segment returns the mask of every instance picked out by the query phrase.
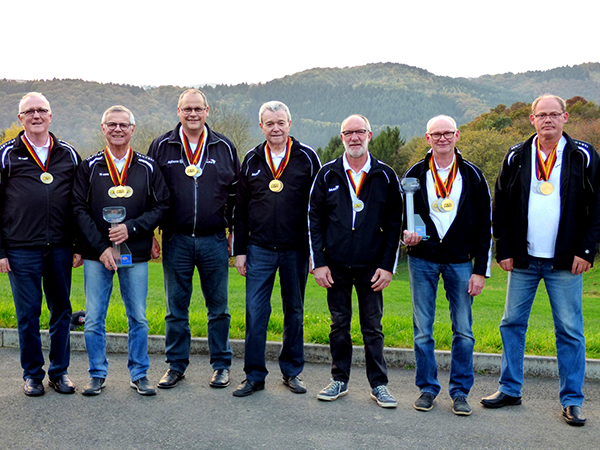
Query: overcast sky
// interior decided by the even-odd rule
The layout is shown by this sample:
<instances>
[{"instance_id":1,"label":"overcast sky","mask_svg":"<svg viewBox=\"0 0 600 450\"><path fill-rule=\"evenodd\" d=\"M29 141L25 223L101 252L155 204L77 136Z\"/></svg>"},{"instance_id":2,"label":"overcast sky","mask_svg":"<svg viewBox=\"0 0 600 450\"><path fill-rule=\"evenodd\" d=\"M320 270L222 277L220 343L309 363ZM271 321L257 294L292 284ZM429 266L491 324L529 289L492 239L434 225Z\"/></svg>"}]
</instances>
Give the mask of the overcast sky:
<instances>
[{"instance_id":1,"label":"overcast sky","mask_svg":"<svg viewBox=\"0 0 600 450\"><path fill-rule=\"evenodd\" d=\"M11 1L3 3L1 34L2 63L0 78L15 79L75 78L93 81L145 85L166 85L189 86L209 83L230 84L264 82L316 67L346 67L381 62L396 62L418 67L439 75L455 77L475 77L486 74L540 70L589 62L600 62L600 2L585 0L554 1L508 0L489 2L478 0L376 0L364 1L294 0L267 1L233 0L200 0L87 2L68 0Z\"/></svg>"}]
</instances>

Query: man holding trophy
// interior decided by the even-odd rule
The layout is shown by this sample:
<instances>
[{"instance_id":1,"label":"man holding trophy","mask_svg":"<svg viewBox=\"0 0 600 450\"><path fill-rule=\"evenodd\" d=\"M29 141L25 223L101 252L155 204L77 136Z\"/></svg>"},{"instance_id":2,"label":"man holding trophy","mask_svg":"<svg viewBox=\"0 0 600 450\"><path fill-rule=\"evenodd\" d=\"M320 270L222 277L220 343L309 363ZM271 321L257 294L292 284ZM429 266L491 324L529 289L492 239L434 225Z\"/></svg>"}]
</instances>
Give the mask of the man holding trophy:
<instances>
[{"instance_id":1,"label":"man holding trophy","mask_svg":"<svg viewBox=\"0 0 600 450\"><path fill-rule=\"evenodd\" d=\"M154 395L155 391L146 376L149 365L147 350L148 324L146 317L146 302L148 286L148 261L151 257L153 233L168 205L169 193L161 172L152 159L133 151L129 144L135 130L135 122L132 112L122 106L113 106L103 113L101 126L108 145L104 150L89 157L82 163L76 175L73 190L73 210L82 236L81 253L84 260L86 307L85 339L89 358L90 381L83 391L82 395L98 395L105 386L108 369L105 323L115 272L118 273L121 293L127 315L129 327L129 352L128 367L130 371L132 388L142 395Z\"/></svg>"},{"instance_id":2,"label":"man holding trophy","mask_svg":"<svg viewBox=\"0 0 600 450\"><path fill-rule=\"evenodd\" d=\"M472 411L466 399L474 382L473 361L474 343L471 308L474 297L480 294L490 273L491 221L489 188L481 171L463 158L456 147L460 134L453 119L448 116L437 116L428 121L426 138L431 148L426 157L408 170L402 184L405 196L411 197L414 202L407 201L407 216L412 215L408 208L414 204L414 217L406 217L404 241L408 248L409 272L413 311L414 341L416 364L416 384L422 393L413 406L420 411L429 411L441 389L437 377L437 365L434 352L435 344L433 337L438 282L441 274L449 304L453 333L449 394L453 401L453 412L458 415L470 415Z\"/></svg>"}]
</instances>

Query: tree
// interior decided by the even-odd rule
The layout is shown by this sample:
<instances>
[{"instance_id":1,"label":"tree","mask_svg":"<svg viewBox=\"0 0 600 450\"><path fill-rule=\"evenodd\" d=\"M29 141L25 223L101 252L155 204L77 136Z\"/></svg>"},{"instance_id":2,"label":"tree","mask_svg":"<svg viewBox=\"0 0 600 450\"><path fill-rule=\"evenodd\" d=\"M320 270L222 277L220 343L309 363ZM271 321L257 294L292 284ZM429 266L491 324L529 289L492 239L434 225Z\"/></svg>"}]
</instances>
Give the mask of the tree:
<instances>
[{"instance_id":1,"label":"tree","mask_svg":"<svg viewBox=\"0 0 600 450\"><path fill-rule=\"evenodd\" d=\"M222 134L229 138L235 146L238 152L240 158L249 150L253 147L253 140L250 130L251 126L251 122L249 118L225 104L216 103L209 111L210 113L207 121L213 130Z\"/></svg>"},{"instance_id":2,"label":"tree","mask_svg":"<svg viewBox=\"0 0 600 450\"><path fill-rule=\"evenodd\" d=\"M1 132L0 133L0 144L8 141L16 137L23 129L23 128L19 123L15 122L10 126L10 127Z\"/></svg>"},{"instance_id":3,"label":"tree","mask_svg":"<svg viewBox=\"0 0 600 450\"><path fill-rule=\"evenodd\" d=\"M401 146L402 146L407 142L400 136L400 130L397 126L393 128L387 127L379 133L376 137L372 139L369 145L369 150L373 156L389 165L391 165L393 157Z\"/></svg>"},{"instance_id":4,"label":"tree","mask_svg":"<svg viewBox=\"0 0 600 450\"><path fill-rule=\"evenodd\" d=\"M327 146L323 149L317 148L316 152L320 159L322 164L324 164L337 158L343 154L344 150L344 146L340 136L337 135L331 138Z\"/></svg>"}]
</instances>

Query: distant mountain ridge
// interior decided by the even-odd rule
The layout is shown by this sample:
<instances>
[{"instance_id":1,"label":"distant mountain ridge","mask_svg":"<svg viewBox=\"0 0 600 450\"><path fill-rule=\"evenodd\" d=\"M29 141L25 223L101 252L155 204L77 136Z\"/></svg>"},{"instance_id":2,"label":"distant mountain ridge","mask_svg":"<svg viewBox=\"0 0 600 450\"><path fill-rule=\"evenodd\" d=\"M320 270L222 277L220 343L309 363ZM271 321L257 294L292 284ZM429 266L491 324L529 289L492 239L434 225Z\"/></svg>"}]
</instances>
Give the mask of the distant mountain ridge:
<instances>
[{"instance_id":1,"label":"distant mountain ridge","mask_svg":"<svg viewBox=\"0 0 600 450\"><path fill-rule=\"evenodd\" d=\"M424 134L426 121L437 114L450 114L461 125L501 104L510 105L515 102L530 102L543 93L553 93L567 99L578 95L600 104L600 63L589 63L546 70L483 76L476 78L457 78L435 75L423 69L397 63L379 63L347 68L315 68L264 83L208 86L203 87L213 111L223 105L249 118L254 139L258 144L263 138L257 125L257 111L264 101L281 100L290 107L293 119L291 134L315 148L325 146L331 137L339 133L340 122L350 114L359 113L369 118L375 133L387 126L398 126L403 137L408 138ZM0 79L0 130L7 128L16 120L17 104L23 94L32 90L43 92L50 100L54 113L52 129L58 135L84 150L93 150L96 145L101 113L112 104L123 104L134 111L138 125L158 134L172 128L177 122L176 109L177 99L183 88L172 86L145 88L130 85L104 84L78 80L13 81Z\"/></svg>"}]
</instances>

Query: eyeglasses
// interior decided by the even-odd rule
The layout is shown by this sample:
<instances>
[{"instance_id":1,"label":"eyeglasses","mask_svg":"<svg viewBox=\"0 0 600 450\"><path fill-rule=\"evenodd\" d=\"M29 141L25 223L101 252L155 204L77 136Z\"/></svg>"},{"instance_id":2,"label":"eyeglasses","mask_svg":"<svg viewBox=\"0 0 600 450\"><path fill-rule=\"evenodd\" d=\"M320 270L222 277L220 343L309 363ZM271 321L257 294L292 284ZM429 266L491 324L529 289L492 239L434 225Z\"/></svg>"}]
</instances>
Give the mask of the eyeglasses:
<instances>
[{"instance_id":1,"label":"eyeglasses","mask_svg":"<svg viewBox=\"0 0 600 450\"><path fill-rule=\"evenodd\" d=\"M108 129L112 131L116 129L118 127L122 130L124 131L128 130L131 126L131 124L127 123L119 123L109 122L111 123L106 123L104 124Z\"/></svg>"},{"instance_id":2,"label":"eyeglasses","mask_svg":"<svg viewBox=\"0 0 600 450\"><path fill-rule=\"evenodd\" d=\"M193 112L194 112L198 115L199 115L204 112L207 108L201 108L198 107L194 108L184 108L179 110L185 115L189 115Z\"/></svg>"},{"instance_id":3,"label":"eyeglasses","mask_svg":"<svg viewBox=\"0 0 600 450\"><path fill-rule=\"evenodd\" d=\"M346 137L349 137L353 135L353 134L357 134L360 137L364 136L368 131L369 130L363 129L358 129L360 130L355 130L349 131L351 130L343 131L342 130L341 134Z\"/></svg>"},{"instance_id":4,"label":"eyeglasses","mask_svg":"<svg viewBox=\"0 0 600 450\"><path fill-rule=\"evenodd\" d=\"M452 139L457 131L448 131L450 132L438 133L428 133L429 136L435 141L439 141L443 137L448 140Z\"/></svg>"},{"instance_id":5,"label":"eyeglasses","mask_svg":"<svg viewBox=\"0 0 600 450\"><path fill-rule=\"evenodd\" d=\"M43 108L36 108L38 109L33 108L35 109L31 109L24 111L20 112L19 115L24 115L28 117L34 116L36 112L37 113L41 116L45 116L49 111L49 109Z\"/></svg>"},{"instance_id":6,"label":"eyeglasses","mask_svg":"<svg viewBox=\"0 0 600 450\"><path fill-rule=\"evenodd\" d=\"M536 113L535 118L541 120L546 120L546 118L556 119L562 116L563 116L564 113L560 113L554 112L554 113L545 114L545 113L541 114L537 114Z\"/></svg>"}]
</instances>

